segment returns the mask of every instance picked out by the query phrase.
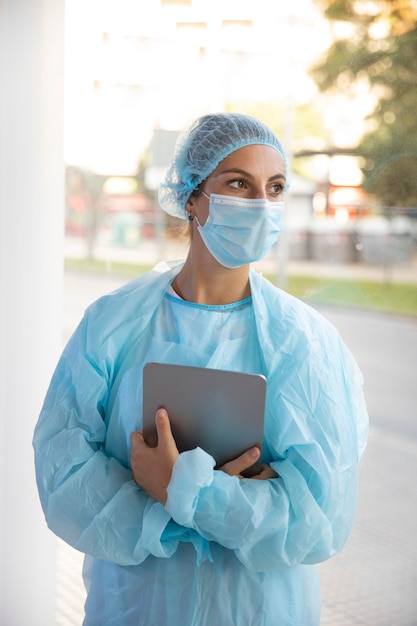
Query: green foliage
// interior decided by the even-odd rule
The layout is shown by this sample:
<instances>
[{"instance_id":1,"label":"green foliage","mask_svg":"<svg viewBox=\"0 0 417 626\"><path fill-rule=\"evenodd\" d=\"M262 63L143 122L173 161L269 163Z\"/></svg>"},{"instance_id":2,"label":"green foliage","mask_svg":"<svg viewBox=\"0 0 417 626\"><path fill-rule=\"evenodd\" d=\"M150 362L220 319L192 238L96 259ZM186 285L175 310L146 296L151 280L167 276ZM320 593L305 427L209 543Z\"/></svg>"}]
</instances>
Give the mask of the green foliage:
<instances>
[{"instance_id":1,"label":"green foliage","mask_svg":"<svg viewBox=\"0 0 417 626\"><path fill-rule=\"evenodd\" d=\"M330 21L350 21L353 30L349 38L336 40L323 58L312 67L311 73L321 91L333 91L352 93L359 82L367 81L370 89L377 99L377 105L368 119L369 127L358 148L359 154L364 157L365 188L379 198L382 204L389 206L417 207L417 9L412 0L326 0L316 0Z\"/></svg>"}]
</instances>

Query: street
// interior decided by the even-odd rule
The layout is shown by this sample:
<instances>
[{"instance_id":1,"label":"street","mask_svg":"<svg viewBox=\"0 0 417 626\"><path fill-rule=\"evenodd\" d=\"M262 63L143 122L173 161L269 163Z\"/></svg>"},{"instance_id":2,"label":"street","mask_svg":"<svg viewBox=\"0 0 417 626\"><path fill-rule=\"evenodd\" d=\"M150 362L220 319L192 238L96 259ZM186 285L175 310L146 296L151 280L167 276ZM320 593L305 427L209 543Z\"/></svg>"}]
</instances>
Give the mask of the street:
<instances>
[{"instance_id":1,"label":"street","mask_svg":"<svg viewBox=\"0 0 417 626\"><path fill-rule=\"evenodd\" d=\"M316 307L337 327L364 373L366 394L371 421L369 443L361 465L359 502L355 526L349 542L341 554L321 565L323 606L321 626L412 626L417 624L417 491L415 483L417 470L417 320L332 307ZM80 579L81 559L79 554L60 543L59 552L57 602L57 625L74 626L81 624L84 593ZM126 281L115 277L91 276L67 272L65 279L65 339L67 339L88 303Z\"/></svg>"}]
</instances>

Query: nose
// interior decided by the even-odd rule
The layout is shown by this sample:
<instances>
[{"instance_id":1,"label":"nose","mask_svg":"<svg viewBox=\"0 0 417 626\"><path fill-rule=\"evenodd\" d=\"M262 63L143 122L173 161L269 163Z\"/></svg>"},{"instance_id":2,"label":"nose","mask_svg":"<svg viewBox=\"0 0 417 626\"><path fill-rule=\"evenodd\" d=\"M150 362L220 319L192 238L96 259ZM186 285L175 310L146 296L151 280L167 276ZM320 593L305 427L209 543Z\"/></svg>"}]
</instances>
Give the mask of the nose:
<instances>
[{"instance_id":1,"label":"nose","mask_svg":"<svg viewBox=\"0 0 417 626\"><path fill-rule=\"evenodd\" d=\"M267 196L266 191L264 187L256 187L254 190L254 199L267 199Z\"/></svg>"}]
</instances>

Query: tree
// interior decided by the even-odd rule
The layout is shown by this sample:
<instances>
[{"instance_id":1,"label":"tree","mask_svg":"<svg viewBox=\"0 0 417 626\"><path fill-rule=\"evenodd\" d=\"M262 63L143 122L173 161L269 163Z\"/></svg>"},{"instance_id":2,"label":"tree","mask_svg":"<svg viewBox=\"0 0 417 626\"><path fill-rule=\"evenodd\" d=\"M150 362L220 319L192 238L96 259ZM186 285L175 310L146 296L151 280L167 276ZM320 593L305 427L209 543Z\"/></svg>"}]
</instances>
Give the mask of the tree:
<instances>
[{"instance_id":1,"label":"tree","mask_svg":"<svg viewBox=\"0 0 417 626\"><path fill-rule=\"evenodd\" d=\"M367 83L376 103L374 110L367 118L367 129L358 147L358 152L364 159L365 188L377 196L383 205L402 207L417 207L417 8L414 0L315 0L337 31L337 24L351 25L349 36L336 38L324 57L311 68L311 73L321 92L351 92L360 84Z\"/></svg>"}]
</instances>

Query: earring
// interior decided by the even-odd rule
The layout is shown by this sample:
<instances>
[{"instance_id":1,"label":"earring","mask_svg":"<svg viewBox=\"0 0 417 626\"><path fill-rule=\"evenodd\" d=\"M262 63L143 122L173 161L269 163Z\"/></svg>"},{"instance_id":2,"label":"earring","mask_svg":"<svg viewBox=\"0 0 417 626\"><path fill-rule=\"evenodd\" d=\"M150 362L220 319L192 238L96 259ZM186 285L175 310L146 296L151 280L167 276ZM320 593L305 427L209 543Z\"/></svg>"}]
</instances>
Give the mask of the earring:
<instances>
[{"instance_id":1,"label":"earring","mask_svg":"<svg viewBox=\"0 0 417 626\"><path fill-rule=\"evenodd\" d=\"M194 220L194 216L193 216L190 214L188 214L188 219L190 222Z\"/></svg>"}]
</instances>

